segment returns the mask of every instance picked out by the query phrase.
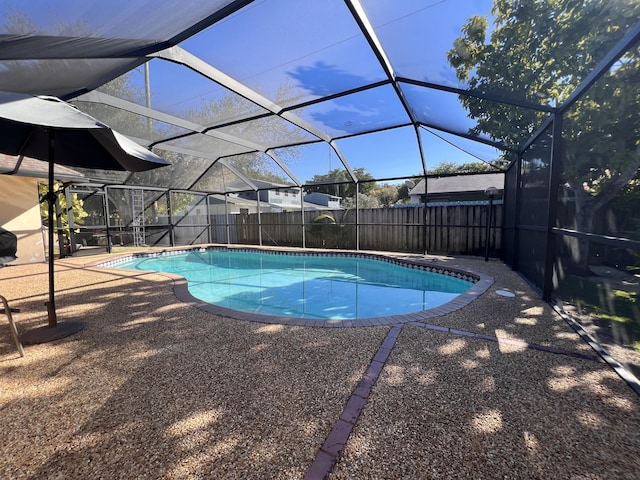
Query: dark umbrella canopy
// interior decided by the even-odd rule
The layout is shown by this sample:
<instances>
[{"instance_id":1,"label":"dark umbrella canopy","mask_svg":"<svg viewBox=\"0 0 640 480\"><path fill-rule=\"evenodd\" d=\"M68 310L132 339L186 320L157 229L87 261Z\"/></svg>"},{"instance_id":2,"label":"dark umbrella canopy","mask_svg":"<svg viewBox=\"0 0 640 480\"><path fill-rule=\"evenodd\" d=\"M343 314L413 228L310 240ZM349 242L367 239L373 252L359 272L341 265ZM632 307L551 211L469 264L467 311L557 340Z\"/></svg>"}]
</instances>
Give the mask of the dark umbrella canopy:
<instances>
[{"instance_id":1,"label":"dark umbrella canopy","mask_svg":"<svg viewBox=\"0 0 640 480\"><path fill-rule=\"evenodd\" d=\"M53 241L53 205L55 198L53 191L54 175L53 164L108 170L144 171L168 165L166 161L69 104L54 97L35 97L30 95L8 92L0 92L0 152L11 155L24 155L49 162L49 195L48 199L49 237L49 279L48 326L28 332L23 337L23 343L41 343L70 335L84 327L76 321L58 324L55 305L54 268L52 251Z\"/></svg>"},{"instance_id":2,"label":"dark umbrella canopy","mask_svg":"<svg viewBox=\"0 0 640 480\"><path fill-rule=\"evenodd\" d=\"M35 97L30 95L8 92L0 92L0 152L12 155L22 155L69 166L109 170L143 171L163 166L168 164L165 160L72 106L54 97ZM53 146L55 158L50 157L50 135L52 131L56 132Z\"/></svg>"}]
</instances>

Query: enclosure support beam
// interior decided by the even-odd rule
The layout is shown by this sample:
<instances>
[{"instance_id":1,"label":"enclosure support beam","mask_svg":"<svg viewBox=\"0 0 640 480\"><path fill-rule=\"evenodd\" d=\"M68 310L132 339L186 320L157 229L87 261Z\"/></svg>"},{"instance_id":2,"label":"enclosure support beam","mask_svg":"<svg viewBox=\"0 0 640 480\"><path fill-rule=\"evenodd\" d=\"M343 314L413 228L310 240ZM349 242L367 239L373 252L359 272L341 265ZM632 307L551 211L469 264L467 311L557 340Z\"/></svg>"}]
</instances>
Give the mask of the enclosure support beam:
<instances>
[{"instance_id":1,"label":"enclosure support beam","mask_svg":"<svg viewBox=\"0 0 640 480\"><path fill-rule=\"evenodd\" d=\"M359 211L360 207L359 202L359 183L358 181L355 185L356 193L355 201L356 209L355 221L356 225L356 250L360 250L359 234L360 224L360 216Z\"/></svg>"},{"instance_id":2,"label":"enclosure support beam","mask_svg":"<svg viewBox=\"0 0 640 480\"><path fill-rule=\"evenodd\" d=\"M261 209L260 204L260 191L256 191L257 216L258 224L258 241L260 246L263 246L262 235Z\"/></svg>"},{"instance_id":3,"label":"enclosure support beam","mask_svg":"<svg viewBox=\"0 0 640 480\"><path fill-rule=\"evenodd\" d=\"M263 152L268 156L274 161L295 184L295 185L302 188L302 184L295 174L294 174L272 149L270 149Z\"/></svg>"},{"instance_id":4,"label":"enclosure support beam","mask_svg":"<svg viewBox=\"0 0 640 480\"><path fill-rule=\"evenodd\" d=\"M229 194L225 193L224 196L225 204L225 208L226 236L226 241L227 245L230 245L230 241L231 237L230 232L229 216L228 199Z\"/></svg>"},{"instance_id":5,"label":"enclosure support beam","mask_svg":"<svg viewBox=\"0 0 640 480\"><path fill-rule=\"evenodd\" d=\"M300 189L301 195L300 194L301 208L301 216L302 238L302 248L306 248L306 242L305 221L304 200L304 192L302 188Z\"/></svg>"},{"instance_id":6,"label":"enclosure support beam","mask_svg":"<svg viewBox=\"0 0 640 480\"><path fill-rule=\"evenodd\" d=\"M418 125L414 125L415 132L422 165L423 170L424 186L425 191L424 198L423 217L422 215L423 224L422 228L423 244L423 254L427 255L428 253L427 243L428 237L427 226L428 222L427 211L427 188L428 184L427 173L427 169L424 148L420 132L420 128Z\"/></svg>"},{"instance_id":7,"label":"enclosure support beam","mask_svg":"<svg viewBox=\"0 0 640 480\"><path fill-rule=\"evenodd\" d=\"M175 236L173 218L173 210L171 190L167 190L168 212L168 217L170 233L170 246L173 247L175 246Z\"/></svg>"},{"instance_id":8,"label":"enclosure support beam","mask_svg":"<svg viewBox=\"0 0 640 480\"><path fill-rule=\"evenodd\" d=\"M350 11L373 52L376 56L381 66L391 83L394 90L406 113L414 125L418 124L417 117L406 98L403 91L398 85L396 72L394 71L392 63L384 49L370 20L367 16L364 8L359 0L345 0L345 4Z\"/></svg>"},{"instance_id":9,"label":"enclosure support beam","mask_svg":"<svg viewBox=\"0 0 640 480\"><path fill-rule=\"evenodd\" d=\"M109 187L105 186L104 189L103 208L105 220L106 248L106 253L112 253L112 247L110 231L110 220L109 197L109 191L110 191Z\"/></svg>"},{"instance_id":10,"label":"enclosure support beam","mask_svg":"<svg viewBox=\"0 0 640 480\"><path fill-rule=\"evenodd\" d=\"M213 236L212 234L213 230L213 226L211 222L210 207L210 196L206 194L205 198L205 202L207 222L207 230L208 228L207 237L207 243L209 244L213 243Z\"/></svg>"}]
</instances>

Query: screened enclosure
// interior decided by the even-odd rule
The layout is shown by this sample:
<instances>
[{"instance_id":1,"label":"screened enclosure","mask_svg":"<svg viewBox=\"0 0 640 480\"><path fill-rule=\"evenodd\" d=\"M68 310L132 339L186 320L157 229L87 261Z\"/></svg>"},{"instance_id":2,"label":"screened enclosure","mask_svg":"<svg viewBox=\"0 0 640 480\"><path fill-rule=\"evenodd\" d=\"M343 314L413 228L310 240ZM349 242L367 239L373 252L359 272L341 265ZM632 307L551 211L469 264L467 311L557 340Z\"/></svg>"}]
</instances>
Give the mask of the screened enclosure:
<instances>
[{"instance_id":1,"label":"screened enclosure","mask_svg":"<svg viewBox=\"0 0 640 480\"><path fill-rule=\"evenodd\" d=\"M324 0L320 2L294 0L85 2L37 0L0 5L0 90L58 96L168 160L172 165L148 172L134 173L77 169L87 181L66 185L67 204L81 201L83 218L70 219L73 245L101 247L221 243L377 250L500 257L539 288L542 295L607 320L628 345L640 342L638 283L640 272L640 86L640 3L636 0L438 0ZM464 185L475 172L504 173L504 184L461 191L441 202L432 179L456 175ZM497 186L499 197L486 198L484 189ZM18 174L20 160L2 172ZM411 195L422 181L422 195Z\"/></svg>"}]
</instances>

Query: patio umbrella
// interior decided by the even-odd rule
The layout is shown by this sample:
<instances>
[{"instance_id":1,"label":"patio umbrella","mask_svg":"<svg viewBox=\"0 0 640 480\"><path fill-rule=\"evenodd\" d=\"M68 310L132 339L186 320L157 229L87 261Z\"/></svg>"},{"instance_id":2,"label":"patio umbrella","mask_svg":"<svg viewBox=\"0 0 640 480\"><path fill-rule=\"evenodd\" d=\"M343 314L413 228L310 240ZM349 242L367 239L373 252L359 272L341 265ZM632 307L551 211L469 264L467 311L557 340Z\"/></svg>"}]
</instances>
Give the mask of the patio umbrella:
<instances>
[{"instance_id":1,"label":"patio umbrella","mask_svg":"<svg viewBox=\"0 0 640 480\"><path fill-rule=\"evenodd\" d=\"M169 165L165 160L72 106L56 97L40 96L0 91L0 152L11 155L24 155L49 162L48 180L49 186L48 202L49 276L49 299L47 303L48 322L46 326L26 332L21 339L26 344L42 343L64 337L81 330L84 325L80 322L66 322L58 323L55 304L54 265L52 252L53 240L53 205L56 197L53 192L54 176L53 164L59 164L69 166L109 170L142 171Z\"/></svg>"}]
</instances>

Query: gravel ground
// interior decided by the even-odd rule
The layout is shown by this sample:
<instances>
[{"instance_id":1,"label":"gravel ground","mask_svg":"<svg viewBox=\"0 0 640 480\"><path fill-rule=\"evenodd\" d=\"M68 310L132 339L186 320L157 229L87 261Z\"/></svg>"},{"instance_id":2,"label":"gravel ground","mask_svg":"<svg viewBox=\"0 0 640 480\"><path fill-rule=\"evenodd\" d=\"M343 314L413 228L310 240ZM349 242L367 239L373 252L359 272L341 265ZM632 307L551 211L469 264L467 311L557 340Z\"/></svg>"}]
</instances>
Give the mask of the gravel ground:
<instances>
[{"instance_id":1,"label":"gravel ground","mask_svg":"<svg viewBox=\"0 0 640 480\"><path fill-rule=\"evenodd\" d=\"M384 479L417 478L450 479L468 478L603 479L637 479L640 468L640 414L638 400L611 370L598 363L534 351L505 351L498 345L475 339L463 338L406 325L332 474L331 479L359 478Z\"/></svg>"},{"instance_id":2,"label":"gravel ground","mask_svg":"<svg viewBox=\"0 0 640 480\"><path fill-rule=\"evenodd\" d=\"M583 353L593 353L591 347L583 341L547 303L541 301L539 296L518 273L510 269L500 262L494 261L486 262L476 259L464 259L438 258L443 263L473 271L480 271L493 277L495 281L494 285L484 294L481 302L473 302L462 310L429 320L430 324L440 325L481 334L516 340ZM498 294L497 291L507 291L513 293L515 297L506 297Z\"/></svg>"},{"instance_id":3,"label":"gravel ground","mask_svg":"<svg viewBox=\"0 0 640 480\"><path fill-rule=\"evenodd\" d=\"M0 478L198 479L303 478L389 330L389 326L329 329L260 324L218 317L175 301L171 281L162 275L83 267L90 257L59 260L56 265L57 308L60 321L80 320L87 326L81 333L52 343L25 347L26 357L18 357L5 322L0 316ZM405 325L330 478L636 478L640 468L640 402L638 396L604 363ZM497 283L477 300L457 312L428 320L430 324L529 342L583 354L594 353L514 272L500 263L467 259L439 258L444 262L493 275ZM0 292L21 312L14 314L20 333L46 323L47 266L39 264L0 268ZM494 292L502 287L517 294L511 299Z\"/></svg>"}]
</instances>

